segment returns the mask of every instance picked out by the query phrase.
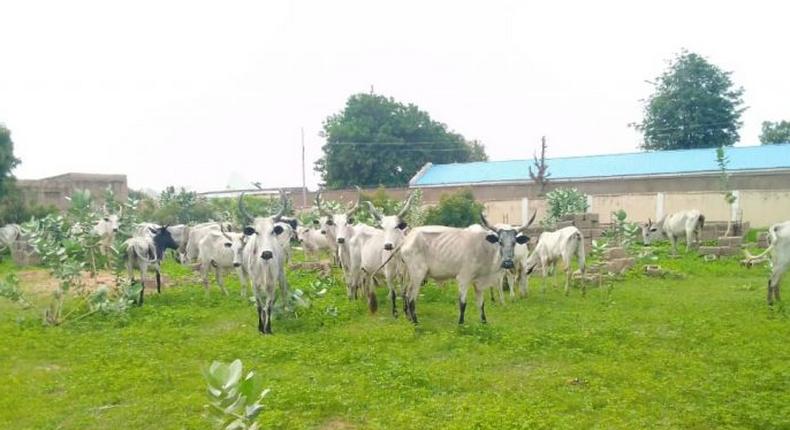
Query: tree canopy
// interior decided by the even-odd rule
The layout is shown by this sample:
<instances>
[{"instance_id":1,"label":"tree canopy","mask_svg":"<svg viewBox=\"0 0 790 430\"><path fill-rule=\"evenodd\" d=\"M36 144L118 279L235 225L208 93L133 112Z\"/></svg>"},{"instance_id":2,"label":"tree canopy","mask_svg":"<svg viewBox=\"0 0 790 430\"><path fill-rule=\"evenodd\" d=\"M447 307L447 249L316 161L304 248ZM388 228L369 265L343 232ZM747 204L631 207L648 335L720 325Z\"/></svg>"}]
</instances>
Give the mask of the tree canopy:
<instances>
[{"instance_id":1,"label":"tree canopy","mask_svg":"<svg viewBox=\"0 0 790 430\"><path fill-rule=\"evenodd\" d=\"M326 142L323 148L324 155L315 164L315 170L320 173L326 186L330 188L338 188L354 186L405 186L413 175L427 162L440 163L478 161L487 160L483 145L476 141L468 141L461 135L449 130L445 124L432 120L428 113L411 104L402 104L391 98L373 94L355 94L349 98L343 111L327 118L323 126Z\"/></svg>"},{"instance_id":2,"label":"tree canopy","mask_svg":"<svg viewBox=\"0 0 790 430\"><path fill-rule=\"evenodd\" d=\"M790 143L790 121L783 121L776 122L764 121L762 124L762 130L759 139L762 144L769 144Z\"/></svg>"},{"instance_id":3,"label":"tree canopy","mask_svg":"<svg viewBox=\"0 0 790 430\"><path fill-rule=\"evenodd\" d=\"M698 54L682 51L670 64L669 68L653 82L656 91L645 101L643 121L633 126L644 134L642 148L646 150L664 150L731 146L739 140L738 130L741 125L740 117L743 111L742 88L735 88L730 78L730 72L723 71Z\"/></svg>"},{"instance_id":4,"label":"tree canopy","mask_svg":"<svg viewBox=\"0 0 790 430\"><path fill-rule=\"evenodd\" d=\"M19 164L20 160L14 157L13 148L13 143L10 130L2 124L0 124L0 199L10 192L9 186L13 184L13 177L10 172Z\"/></svg>"}]
</instances>

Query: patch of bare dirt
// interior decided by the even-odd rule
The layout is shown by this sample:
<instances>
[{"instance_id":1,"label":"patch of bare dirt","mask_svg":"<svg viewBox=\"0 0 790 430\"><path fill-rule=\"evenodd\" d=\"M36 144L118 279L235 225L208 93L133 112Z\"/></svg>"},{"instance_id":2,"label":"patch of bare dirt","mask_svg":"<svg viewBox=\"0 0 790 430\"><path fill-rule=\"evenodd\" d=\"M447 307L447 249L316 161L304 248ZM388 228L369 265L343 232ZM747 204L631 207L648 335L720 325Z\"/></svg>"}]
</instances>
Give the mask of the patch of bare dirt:
<instances>
[{"instance_id":1,"label":"patch of bare dirt","mask_svg":"<svg viewBox=\"0 0 790 430\"><path fill-rule=\"evenodd\" d=\"M324 424L319 427L324 430L351 430L357 428L355 425L344 420L339 418L334 418L324 423Z\"/></svg>"},{"instance_id":2,"label":"patch of bare dirt","mask_svg":"<svg viewBox=\"0 0 790 430\"><path fill-rule=\"evenodd\" d=\"M17 275L23 288L31 294L47 294L52 292L58 287L58 281L54 278L45 270L19 270ZM101 271L93 277L87 272L82 273L79 284L78 290L88 293L95 291L98 287L105 286L109 288L115 286L115 277L111 272ZM155 274L151 273L146 278L145 285L146 289L156 288L156 283ZM161 275L162 289L172 287L170 280L167 276Z\"/></svg>"}]
</instances>

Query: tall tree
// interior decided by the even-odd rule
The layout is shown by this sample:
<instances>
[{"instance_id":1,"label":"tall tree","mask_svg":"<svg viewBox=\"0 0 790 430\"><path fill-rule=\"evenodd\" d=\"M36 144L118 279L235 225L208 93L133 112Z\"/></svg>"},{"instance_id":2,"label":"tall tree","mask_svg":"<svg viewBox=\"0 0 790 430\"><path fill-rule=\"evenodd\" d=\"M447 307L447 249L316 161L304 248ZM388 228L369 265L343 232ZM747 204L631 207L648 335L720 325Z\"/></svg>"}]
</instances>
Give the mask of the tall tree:
<instances>
[{"instance_id":1,"label":"tall tree","mask_svg":"<svg viewBox=\"0 0 790 430\"><path fill-rule=\"evenodd\" d=\"M13 142L11 138L11 133L9 129L0 123L0 200L11 191L10 187L13 187L13 183L14 179L11 172L20 162L20 160L14 157L13 148Z\"/></svg>"},{"instance_id":2,"label":"tall tree","mask_svg":"<svg viewBox=\"0 0 790 430\"><path fill-rule=\"evenodd\" d=\"M667 70L653 82L656 91L645 101L643 121L632 125L644 135L643 150L664 150L698 148L710 148L733 145L739 138L738 130L742 123L740 118L743 111L742 88L735 88L730 78L731 73L723 71L697 54L683 51L674 58Z\"/></svg>"},{"instance_id":3,"label":"tall tree","mask_svg":"<svg viewBox=\"0 0 790 430\"><path fill-rule=\"evenodd\" d=\"M762 124L762 131L759 137L761 144L769 144L790 143L790 121L783 121L776 122L764 121Z\"/></svg>"},{"instance_id":4,"label":"tall tree","mask_svg":"<svg viewBox=\"0 0 790 430\"><path fill-rule=\"evenodd\" d=\"M349 98L343 111L327 118L323 126L326 143L323 147L324 156L316 162L314 169L321 174L327 187L336 188L355 186L403 186L426 162L441 163L480 161L487 159L483 145L476 141L468 141L461 135L448 130L447 126L431 119L428 113L411 104L402 104L390 98L374 94L355 94Z\"/></svg>"}]
</instances>

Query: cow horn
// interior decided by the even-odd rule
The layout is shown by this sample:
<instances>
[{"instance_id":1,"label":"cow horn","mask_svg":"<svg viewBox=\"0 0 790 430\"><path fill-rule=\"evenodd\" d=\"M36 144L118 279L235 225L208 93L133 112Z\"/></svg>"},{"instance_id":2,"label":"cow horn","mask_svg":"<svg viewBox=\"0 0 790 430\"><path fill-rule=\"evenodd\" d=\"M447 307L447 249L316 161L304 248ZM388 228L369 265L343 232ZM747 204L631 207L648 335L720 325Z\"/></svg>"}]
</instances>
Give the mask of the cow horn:
<instances>
[{"instance_id":1,"label":"cow horn","mask_svg":"<svg viewBox=\"0 0 790 430\"><path fill-rule=\"evenodd\" d=\"M222 222L219 223L221 234L228 240L232 241L232 238L225 232L224 227Z\"/></svg>"},{"instance_id":2,"label":"cow horn","mask_svg":"<svg viewBox=\"0 0 790 430\"><path fill-rule=\"evenodd\" d=\"M279 191L281 203L281 207L279 211L273 216L273 220L278 223L285 212L287 205L287 198L284 190L280 189Z\"/></svg>"},{"instance_id":3,"label":"cow horn","mask_svg":"<svg viewBox=\"0 0 790 430\"><path fill-rule=\"evenodd\" d=\"M357 191L358 189L358 198L356 202L354 204L345 214L347 216L351 216L359 208L359 204L361 200L362 196L362 191L360 187L356 186Z\"/></svg>"},{"instance_id":4,"label":"cow horn","mask_svg":"<svg viewBox=\"0 0 790 430\"><path fill-rule=\"evenodd\" d=\"M481 211L480 216L480 218L483 226L489 230L496 232L497 230L489 224L484 214Z\"/></svg>"},{"instance_id":5,"label":"cow horn","mask_svg":"<svg viewBox=\"0 0 790 430\"><path fill-rule=\"evenodd\" d=\"M397 214L398 218L402 218L405 215L409 208L415 194L414 192L411 192L408 197L406 201L401 209Z\"/></svg>"},{"instance_id":6,"label":"cow horn","mask_svg":"<svg viewBox=\"0 0 790 430\"><path fill-rule=\"evenodd\" d=\"M523 232L533 223L536 217L537 211L533 211L533 213L532 215L526 224L523 225L518 228L518 231Z\"/></svg>"},{"instance_id":7,"label":"cow horn","mask_svg":"<svg viewBox=\"0 0 790 430\"><path fill-rule=\"evenodd\" d=\"M315 203L318 209L319 213L319 214L327 216L332 215L326 211L321 205L321 198L320 200L321 193L321 189L319 189L316 194Z\"/></svg>"},{"instance_id":8,"label":"cow horn","mask_svg":"<svg viewBox=\"0 0 790 430\"><path fill-rule=\"evenodd\" d=\"M383 216L380 212L377 211L374 205L370 201L366 201L367 204L370 212L377 220L381 221L381 220Z\"/></svg>"},{"instance_id":9,"label":"cow horn","mask_svg":"<svg viewBox=\"0 0 790 430\"><path fill-rule=\"evenodd\" d=\"M648 220L647 226L650 227L653 223L651 219L649 217Z\"/></svg>"},{"instance_id":10,"label":"cow horn","mask_svg":"<svg viewBox=\"0 0 790 430\"><path fill-rule=\"evenodd\" d=\"M238 203L238 207L239 213L242 218L241 222L245 225L249 224L254 218L246 209L243 198L244 196L244 192L242 192L239 197Z\"/></svg>"}]
</instances>

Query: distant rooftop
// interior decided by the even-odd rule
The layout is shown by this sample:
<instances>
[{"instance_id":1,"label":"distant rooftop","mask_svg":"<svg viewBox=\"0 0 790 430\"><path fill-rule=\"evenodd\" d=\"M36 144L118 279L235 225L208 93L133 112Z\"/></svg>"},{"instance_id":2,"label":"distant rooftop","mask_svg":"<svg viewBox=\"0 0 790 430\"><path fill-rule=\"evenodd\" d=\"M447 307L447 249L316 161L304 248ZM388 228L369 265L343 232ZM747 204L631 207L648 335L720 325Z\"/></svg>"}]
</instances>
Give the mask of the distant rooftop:
<instances>
[{"instance_id":1,"label":"distant rooftop","mask_svg":"<svg viewBox=\"0 0 790 430\"><path fill-rule=\"evenodd\" d=\"M551 180L574 180L615 178L713 173L717 172L715 148L697 149L565 157L551 158L546 159ZM518 160L460 163L433 165L429 163L414 176L410 182L411 187L429 187L434 186L509 183L530 183L529 167L533 165L533 160ZM729 161L728 170L732 172L765 171L784 169L790 169L790 143L783 144L725 148Z\"/></svg>"}]
</instances>

